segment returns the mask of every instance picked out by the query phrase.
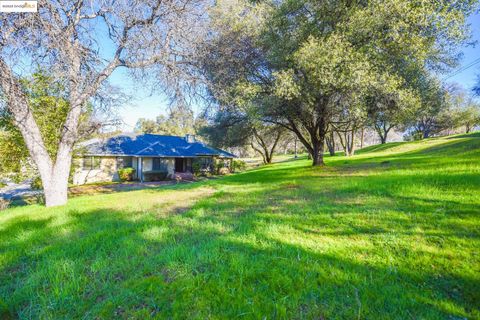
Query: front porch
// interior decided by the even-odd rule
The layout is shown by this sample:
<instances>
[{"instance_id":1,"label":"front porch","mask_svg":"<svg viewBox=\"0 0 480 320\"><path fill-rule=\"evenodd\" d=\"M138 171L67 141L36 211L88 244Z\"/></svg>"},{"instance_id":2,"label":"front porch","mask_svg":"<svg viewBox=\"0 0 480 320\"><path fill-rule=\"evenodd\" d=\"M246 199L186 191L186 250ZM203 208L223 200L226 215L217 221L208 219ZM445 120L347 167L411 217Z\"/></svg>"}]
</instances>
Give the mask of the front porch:
<instances>
[{"instance_id":1,"label":"front porch","mask_svg":"<svg viewBox=\"0 0 480 320\"><path fill-rule=\"evenodd\" d=\"M134 159L132 167L136 170L135 178L141 182L160 181L168 179L177 180L188 180L188 178L193 178L193 172L192 168L193 158L179 157L172 158L158 157L138 157Z\"/></svg>"},{"instance_id":2,"label":"front porch","mask_svg":"<svg viewBox=\"0 0 480 320\"><path fill-rule=\"evenodd\" d=\"M191 157L167 157L123 156L117 157L107 156L103 157L93 156L88 156L81 158L75 159L75 172L72 180L74 185L108 182L118 182L122 180L121 175L128 181L150 182L154 181L175 180L194 180L194 174L199 175L222 174L219 167L231 167L231 162L224 158L206 155ZM127 174L121 173L121 169L132 168L134 171Z\"/></svg>"}]
</instances>

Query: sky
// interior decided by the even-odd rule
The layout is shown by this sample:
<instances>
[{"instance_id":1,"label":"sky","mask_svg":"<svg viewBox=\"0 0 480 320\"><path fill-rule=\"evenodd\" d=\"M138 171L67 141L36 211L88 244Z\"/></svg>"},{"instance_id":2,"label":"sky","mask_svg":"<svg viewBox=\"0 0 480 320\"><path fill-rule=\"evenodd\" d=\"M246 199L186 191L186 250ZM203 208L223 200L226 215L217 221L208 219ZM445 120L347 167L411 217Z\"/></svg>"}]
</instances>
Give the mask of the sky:
<instances>
[{"instance_id":1,"label":"sky","mask_svg":"<svg viewBox=\"0 0 480 320\"><path fill-rule=\"evenodd\" d=\"M129 104L124 106L119 111L124 123L121 129L126 132L134 130L134 127L139 118L155 119L158 115L162 114L166 115L168 112L168 100L166 96L162 94L161 89L147 88L135 83L129 76L125 69L118 69L110 76L110 82L115 85L123 89L132 99ZM442 77L447 82L457 83L467 89L472 88L476 81L477 77L480 73L480 62L469 68L462 71L456 75L450 76L467 65L480 58L480 12L469 18L468 22L471 26L472 34L472 42L477 42L477 44L463 47L461 50L463 54L460 64L457 68L449 72ZM195 113L199 112L199 106L192 106Z\"/></svg>"},{"instance_id":2,"label":"sky","mask_svg":"<svg viewBox=\"0 0 480 320\"><path fill-rule=\"evenodd\" d=\"M476 60L480 58L480 12L470 17L468 21L471 27L472 33L472 41L476 41L478 43L474 46L469 46L462 48L463 55L460 66L454 70L457 70L458 70ZM446 82L453 82L461 84L465 88L469 89L473 87L476 81L478 75L480 75L480 61L473 66L461 72L457 75L450 77L449 78L449 74L453 74L455 72L453 71L449 73L443 77Z\"/></svg>"}]
</instances>

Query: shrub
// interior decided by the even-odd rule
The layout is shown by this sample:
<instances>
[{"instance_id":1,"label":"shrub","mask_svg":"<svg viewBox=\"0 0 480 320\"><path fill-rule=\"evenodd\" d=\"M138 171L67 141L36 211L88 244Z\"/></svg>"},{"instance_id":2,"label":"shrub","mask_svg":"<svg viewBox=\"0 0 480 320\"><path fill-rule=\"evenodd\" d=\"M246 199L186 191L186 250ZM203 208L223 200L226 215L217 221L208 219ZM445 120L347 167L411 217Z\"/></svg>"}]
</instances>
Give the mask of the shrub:
<instances>
[{"instance_id":1,"label":"shrub","mask_svg":"<svg viewBox=\"0 0 480 320\"><path fill-rule=\"evenodd\" d=\"M9 319L14 319L11 313L8 308L7 304L2 300L0 298L0 319L11 320Z\"/></svg>"},{"instance_id":2,"label":"shrub","mask_svg":"<svg viewBox=\"0 0 480 320\"><path fill-rule=\"evenodd\" d=\"M135 169L130 167L126 167L128 168L123 168L118 170L118 174L121 181L132 181L135 173Z\"/></svg>"},{"instance_id":3,"label":"shrub","mask_svg":"<svg viewBox=\"0 0 480 320\"><path fill-rule=\"evenodd\" d=\"M195 159L192 164L192 170L194 175L197 176L207 176L212 173L211 168L210 166L206 166L199 161Z\"/></svg>"},{"instance_id":4,"label":"shrub","mask_svg":"<svg viewBox=\"0 0 480 320\"><path fill-rule=\"evenodd\" d=\"M34 190L41 190L43 189L43 185L40 176L38 176L34 178L31 183L31 188Z\"/></svg>"},{"instance_id":5,"label":"shrub","mask_svg":"<svg viewBox=\"0 0 480 320\"><path fill-rule=\"evenodd\" d=\"M168 176L168 172L164 171L148 171L143 173L144 179L145 182L156 181L161 181L166 180Z\"/></svg>"},{"instance_id":6,"label":"shrub","mask_svg":"<svg viewBox=\"0 0 480 320\"><path fill-rule=\"evenodd\" d=\"M0 182L0 189L6 186L8 185L2 182Z\"/></svg>"},{"instance_id":7,"label":"shrub","mask_svg":"<svg viewBox=\"0 0 480 320\"><path fill-rule=\"evenodd\" d=\"M195 176L199 176L201 173L201 164L199 162L195 161L192 164L192 169L193 173Z\"/></svg>"},{"instance_id":8,"label":"shrub","mask_svg":"<svg viewBox=\"0 0 480 320\"><path fill-rule=\"evenodd\" d=\"M0 199L0 211L4 210L8 208L11 202L8 200L1 198Z\"/></svg>"},{"instance_id":9,"label":"shrub","mask_svg":"<svg viewBox=\"0 0 480 320\"><path fill-rule=\"evenodd\" d=\"M235 172L240 171L244 171L246 169L247 165L245 161L240 160L236 160L234 159L232 163L232 171Z\"/></svg>"},{"instance_id":10,"label":"shrub","mask_svg":"<svg viewBox=\"0 0 480 320\"><path fill-rule=\"evenodd\" d=\"M218 169L217 173L220 175L225 175L230 173L230 169L227 167L220 167L222 168Z\"/></svg>"},{"instance_id":11,"label":"shrub","mask_svg":"<svg viewBox=\"0 0 480 320\"><path fill-rule=\"evenodd\" d=\"M223 161L219 161L215 163L215 169L214 167L215 173L216 174L222 174L221 171L224 171L223 168L226 168L224 163ZM224 172L223 174L225 174Z\"/></svg>"}]
</instances>

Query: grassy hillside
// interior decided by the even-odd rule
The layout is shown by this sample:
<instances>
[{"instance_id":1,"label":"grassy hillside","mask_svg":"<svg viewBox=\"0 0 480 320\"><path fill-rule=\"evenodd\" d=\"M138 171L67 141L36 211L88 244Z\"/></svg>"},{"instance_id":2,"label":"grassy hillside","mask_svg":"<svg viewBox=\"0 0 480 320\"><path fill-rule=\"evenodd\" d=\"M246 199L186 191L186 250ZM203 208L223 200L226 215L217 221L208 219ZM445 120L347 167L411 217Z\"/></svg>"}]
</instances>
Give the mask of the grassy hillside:
<instances>
[{"instance_id":1,"label":"grassy hillside","mask_svg":"<svg viewBox=\"0 0 480 320\"><path fill-rule=\"evenodd\" d=\"M0 296L12 317L54 319L132 319L165 318L192 319L445 319L480 319L480 133L408 143L395 143L367 148L352 158L338 157L328 158L326 168L311 168L308 160L288 161L216 180L195 184L74 198L66 207L49 209L38 206L19 207L0 213Z\"/></svg>"}]
</instances>

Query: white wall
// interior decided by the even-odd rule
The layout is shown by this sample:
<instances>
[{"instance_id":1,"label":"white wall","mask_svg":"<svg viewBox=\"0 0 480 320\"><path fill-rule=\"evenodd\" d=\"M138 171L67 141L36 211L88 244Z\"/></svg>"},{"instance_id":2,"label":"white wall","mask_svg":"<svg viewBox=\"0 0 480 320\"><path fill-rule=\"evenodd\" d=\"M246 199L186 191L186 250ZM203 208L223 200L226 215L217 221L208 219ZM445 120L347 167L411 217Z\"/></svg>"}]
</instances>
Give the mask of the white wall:
<instances>
[{"instance_id":1,"label":"white wall","mask_svg":"<svg viewBox=\"0 0 480 320\"><path fill-rule=\"evenodd\" d=\"M76 168L73 178L73 184L78 185L89 183L105 182L114 181L119 181L118 172L117 161L116 157L101 157L100 169L92 170L83 170L82 166L83 160L82 158L78 158L74 159L74 164ZM167 158L167 170L169 179L174 177L175 162L174 158ZM153 161L151 157L142 158L142 171L151 171L152 169ZM138 166L138 158L133 158L132 163L132 167L136 170L137 178L139 177Z\"/></svg>"},{"instance_id":2,"label":"white wall","mask_svg":"<svg viewBox=\"0 0 480 320\"><path fill-rule=\"evenodd\" d=\"M100 164L100 169L84 170L82 166L83 162L83 158L78 158L74 159L75 172L73 176L73 184L78 185L89 183L104 182L115 181L119 181L117 164L116 157L101 157Z\"/></svg>"}]
</instances>

